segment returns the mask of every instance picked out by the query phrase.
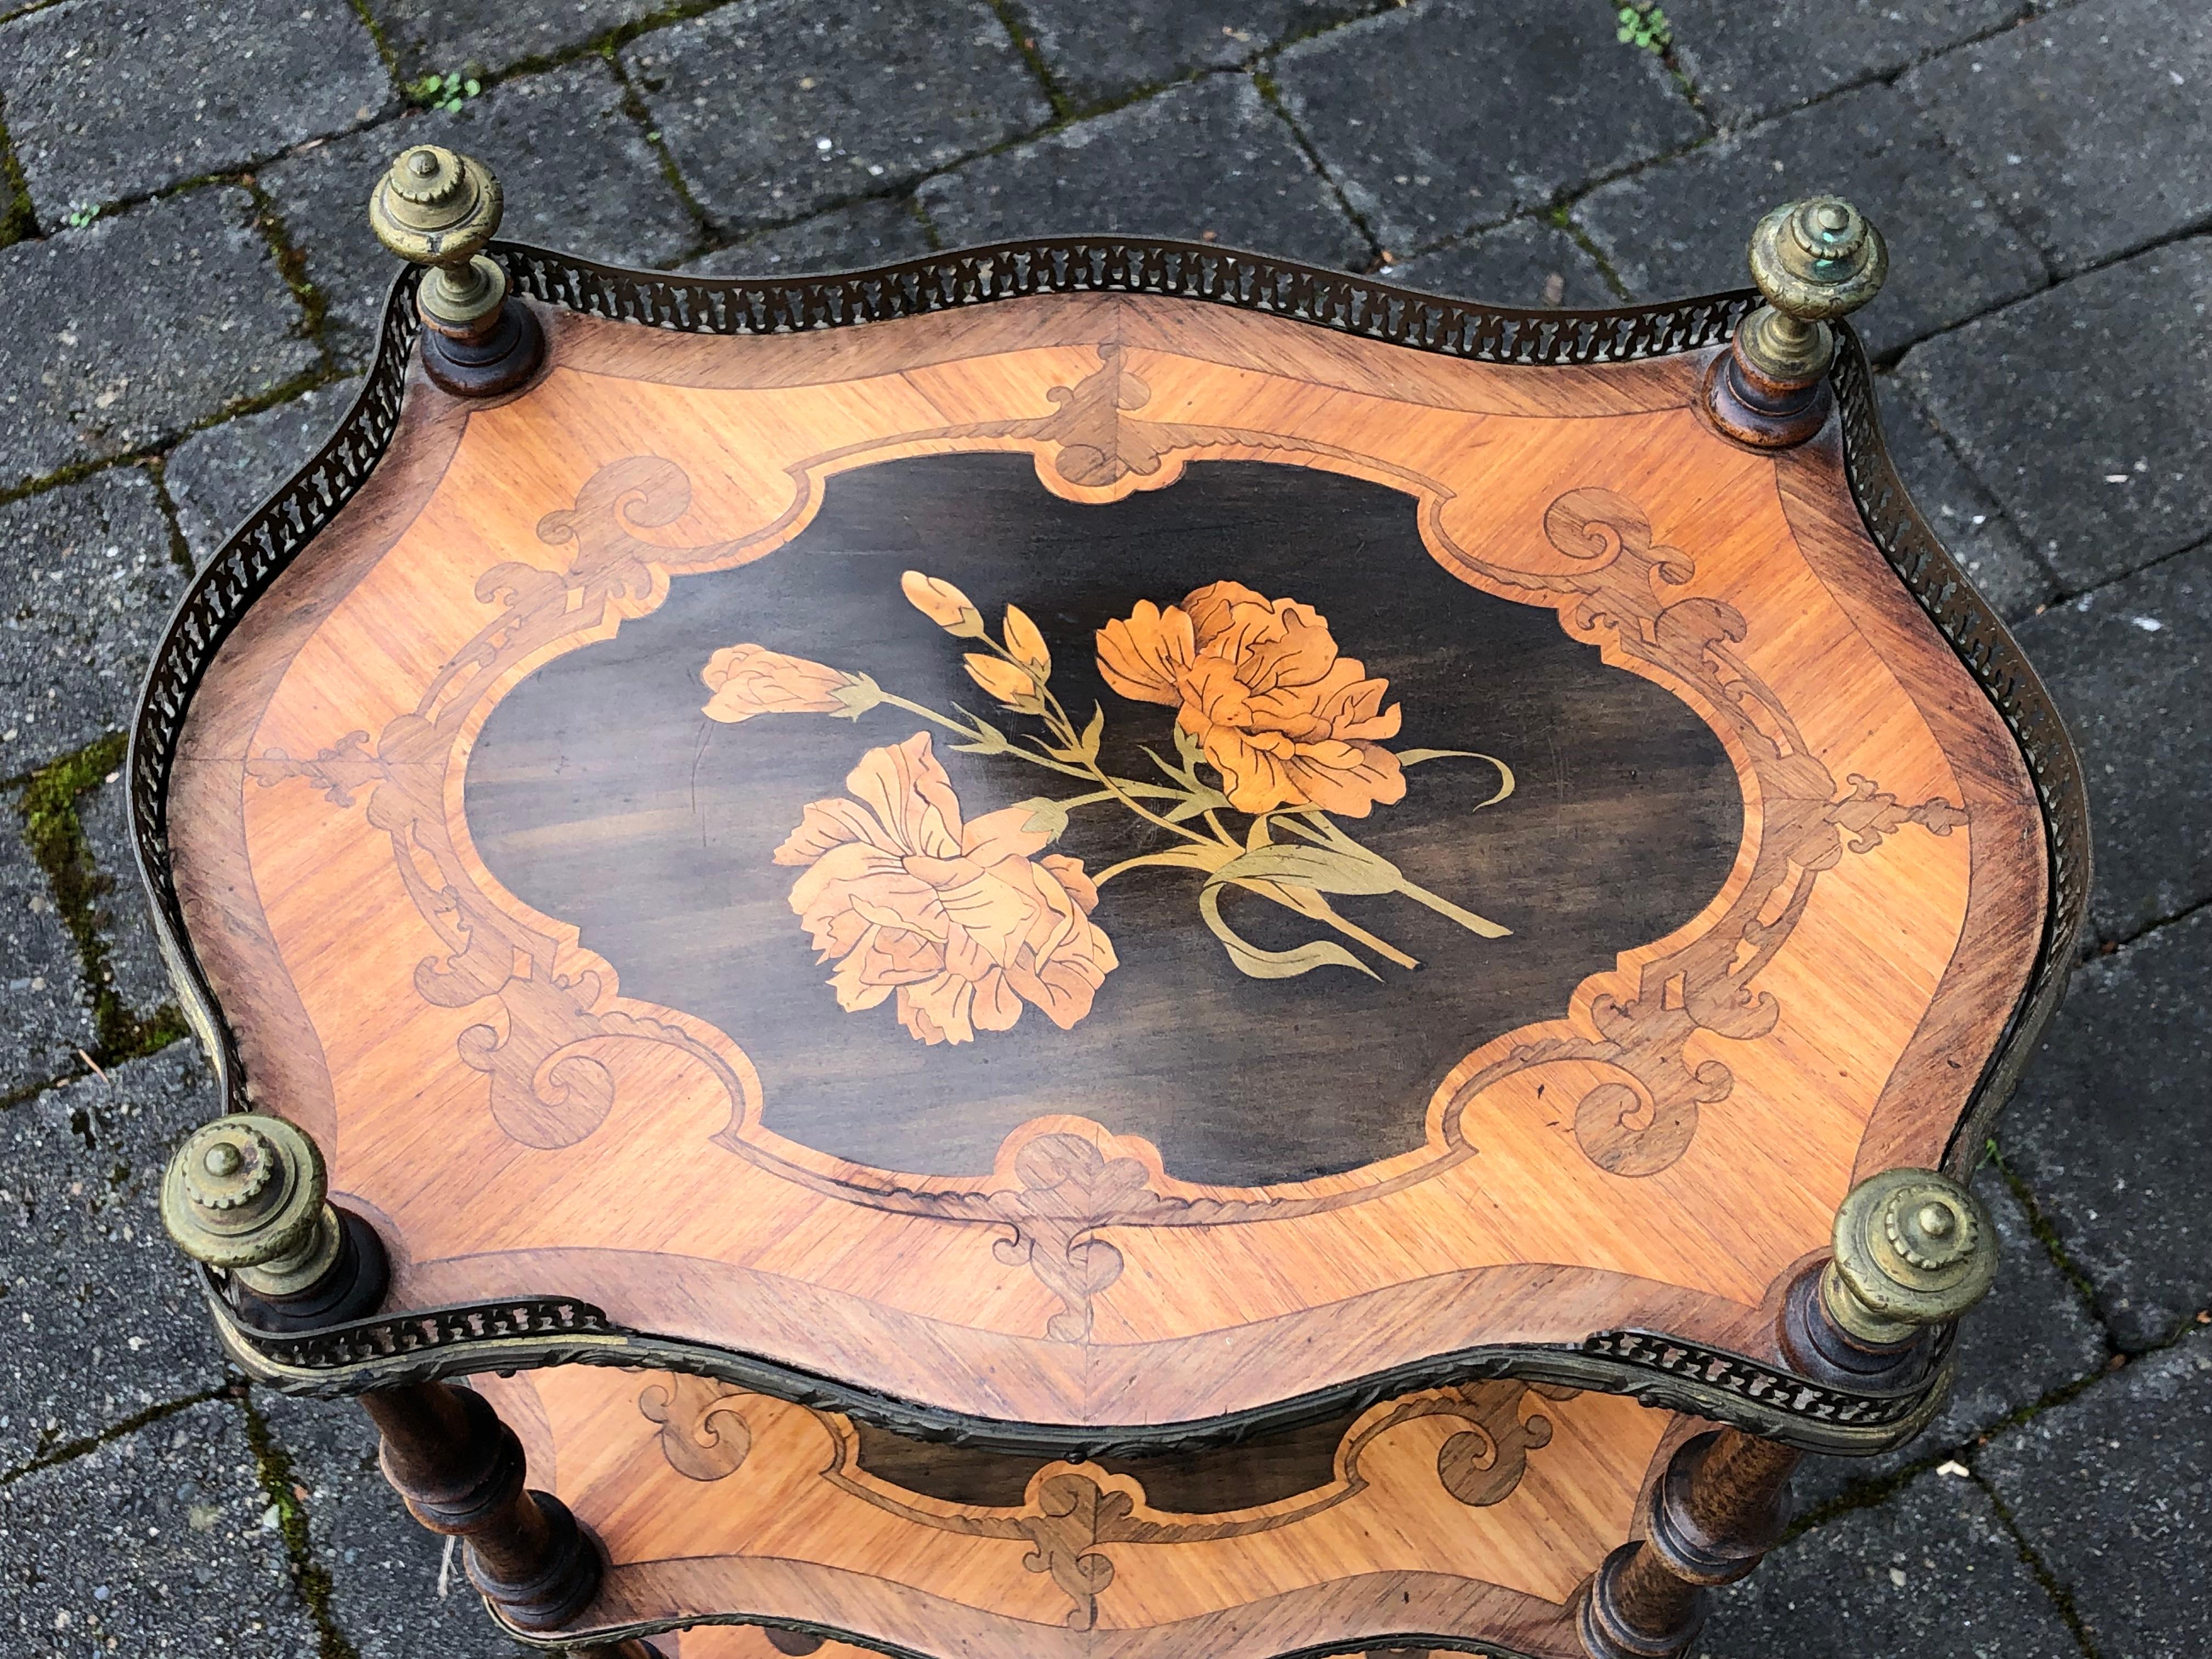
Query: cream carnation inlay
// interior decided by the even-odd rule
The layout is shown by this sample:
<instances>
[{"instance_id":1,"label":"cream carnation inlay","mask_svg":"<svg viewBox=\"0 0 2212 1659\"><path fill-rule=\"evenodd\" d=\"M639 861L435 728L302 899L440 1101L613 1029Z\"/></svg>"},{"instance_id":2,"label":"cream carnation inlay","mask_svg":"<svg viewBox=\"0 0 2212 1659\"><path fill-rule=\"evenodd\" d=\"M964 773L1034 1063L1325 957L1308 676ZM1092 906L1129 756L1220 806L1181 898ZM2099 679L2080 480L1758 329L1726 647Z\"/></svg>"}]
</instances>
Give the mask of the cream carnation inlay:
<instances>
[{"instance_id":1,"label":"cream carnation inlay","mask_svg":"<svg viewBox=\"0 0 2212 1659\"><path fill-rule=\"evenodd\" d=\"M1032 814L1017 805L963 823L958 801L925 732L902 744L868 750L846 781L854 796L810 802L799 825L773 854L778 864L806 866L789 899L824 961L838 963L830 982L847 1011L872 1009L896 994L899 1022L926 1043L971 1041L978 1029L1000 1032L1014 1026L1027 1002L1065 1030L1085 1016L1105 975L1119 964L1110 941L1088 918L1098 896L1079 860L1043 853L1051 837L1028 826Z\"/></svg>"}]
</instances>

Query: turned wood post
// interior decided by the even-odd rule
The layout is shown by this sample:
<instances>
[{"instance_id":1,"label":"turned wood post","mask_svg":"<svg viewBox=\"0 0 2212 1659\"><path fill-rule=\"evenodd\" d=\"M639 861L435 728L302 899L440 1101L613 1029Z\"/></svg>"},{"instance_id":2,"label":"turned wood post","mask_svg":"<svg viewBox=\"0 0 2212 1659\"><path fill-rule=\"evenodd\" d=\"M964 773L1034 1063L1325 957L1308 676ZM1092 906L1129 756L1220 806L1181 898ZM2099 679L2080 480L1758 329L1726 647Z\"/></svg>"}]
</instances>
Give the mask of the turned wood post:
<instances>
[{"instance_id":1,"label":"turned wood post","mask_svg":"<svg viewBox=\"0 0 2212 1659\"><path fill-rule=\"evenodd\" d=\"M424 327L420 343L425 369L435 385L457 396L488 398L526 383L543 362L544 341L535 314L510 295L504 270L483 252L496 231L504 207L499 181L482 162L435 144L420 144L402 152L375 185L369 204L370 224L385 247L404 260L429 266L418 289L417 308Z\"/></svg>"},{"instance_id":2,"label":"turned wood post","mask_svg":"<svg viewBox=\"0 0 2212 1659\"><path fill-rule=\"evenodd\" d=\"M227 1274L231 1300L246 1322L265 1329L301 1330L366 1317L380 1305L388 1281L388 1258L374 1230L359 1217L328 1203L325 1166L313 1141L285 1119L235 1113L195 1130L172 1157L165 1172L161 1206L165 1228L186 1255Z\"/></svg>"},{"instance_id":3,"label":"turned wood post","mask_svg":"<svg viewBox=\"0 0 2212 1659\"><path fill-rule=\"evenodd\" d=\"M1788 1363L1815 1380L1857 1388L1903 1388L1924 1375L1932 1350L1931 1330L1955 1320L1988 1291L1995 1274L1995 1238L1986 1212L1964 1187L1936 1172L1907 1169L1886 1171L1855 1187L1837 1213L1832 1258L1800 1276L1785 1297L1778 1338ZM1644 1538L1612 1552L1587 1586L1578 1613L1581 1638L1591 1659L1678 1659L1693 1643L1709 1610L1711 1588L1745 1577L1782 1537L1792 1517L1789 1480L1802 1455L1796 1449L1730 1428L1697 1436L1676 1450L1652 1494Z\"/></svg>"},{"instance_id":4,"label":"turned wood post","mask_svg":"<svg viewBox=\"0 0 2212 1659\"><path fill-rule=\"evenodd\" d=\"M1834 353L1831 322L1865 305L1881 291L1888 269L1886 244L1875 228L1841 198L1820 197L1778 207L1759 222L1747 250L1753 280L1766 301L1737 330L1729 350L1716 360L1704 386L1707 411L1719 429L1739 442L1763 449L1787 448L1802 443L1820 431L1834 402L1826 378Z\"/></svg>"},{"instance_id":5,"label":"turned wood post","mask_svg":"<svg viewBox=\"0 0 2212 1659\"><path fill-rule=\"evenodd\" d=\"M1745 1577L1784 1533L1793 1513L1789 1480L1802 1455L1794 1449L1731 1428L1697 1436L1678 1449L1653 1492L1645 1538L1613 1550L1593 1577L1580 1607L1582 1643L1593 1659L1674 1659L1688 1649L1708 1616L1711 1588Z\"/></svg>"},{"instance_id":6,"label":"turned wood post","mask_svg":"<svg viewBox=\"0 0 2212 1659\"><path fill-rule=\"evenodd\" d=\"M501 1618L524 1632L553 1631L571 1621L596 1595L604 1570L596 1541L556 1497L525 1487L525 1456L519 1441L481 1395L444 1383L428 1382L372 1391L360 1398L382 1437L380 1467L416 1518L428 1529L464 1540L467 1576Z\"/></svg>"},{"instance_id":7,"label":"turned wood post","mask_svg":"<svg viewBox=\"0 0 2212 1659\"><path fill-rule=\"evenodd\" d=\"M306 1329L367 1316L381 1303L388 1279L387 1256L370 1226L327 1202L327 1173L315 1144L292 1124L272 1116L236 1114L202 1127L177 1150L165 1172L161 1208L166 1228L189 1255L224 1272L242 1316L264 1328ZM369 1392L362 1401L382 1436L381 1466L416 1518L430 1529L465 1540L469 1577L506 1620L523 1631L555 1630L578 1614L597 1593L603 1569L596 1542L554 1496L524 1488L525 1458L520 1442L480 1395L433 1382ZM659 1659L650 1644L633 1640L584 1650L588 1659Z\"/></svg>"}]
</instances>

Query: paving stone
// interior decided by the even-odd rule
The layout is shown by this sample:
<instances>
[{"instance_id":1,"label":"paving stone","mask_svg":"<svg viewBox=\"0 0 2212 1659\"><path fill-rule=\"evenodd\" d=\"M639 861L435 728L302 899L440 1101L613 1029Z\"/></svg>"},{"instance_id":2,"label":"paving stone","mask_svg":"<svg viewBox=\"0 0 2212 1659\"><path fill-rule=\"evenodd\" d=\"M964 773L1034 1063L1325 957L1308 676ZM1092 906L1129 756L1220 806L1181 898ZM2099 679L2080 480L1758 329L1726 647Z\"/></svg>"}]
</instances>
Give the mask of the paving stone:
<instances>
[{"instance_id":1,"label":"paving stone","mask_svg":"<svg viewBox=\"0 0 2212 1659\"><path fill-rule=\"evenodd\" d=\"M2212 238L2170 246L2066 283L1914 349L1901 369L1924 406L2069 589L2087 587L2192 545L2212 530Z\"/></svg>"},{"instance_id":2,"label":"paving stone","mask_svg":"<svg viewBox=\"0 0 2212 1659\"><path fill-rule=\"evenodd\" d=\"M1531 217L1476 234L1438 250L1386 266L1378 273L1389 280L1420 289L1514 307L1609 307L1620 302L1598 264L1570 232L1546 220Z\"/></svg>"},{"instance_id":3,"label":"paving stone","mask_svg":"<svg viewBox=\"0 0 2212 1659\"><path fill-rule=\"evenodd\" d=\"M1983 190L1955 163L1937 131L1892 88L1877 86L1846 94L1601 186L1576 205L1575 216L1634 296L1650 301L1741 287L1749 283L1745 241L1761 215L1780 204L1820 193L1841 194L1878 224L1890 245L1890 277L1881 295L1851 319L1877 356L2036 289L2045 281L2040 258L1992 210Z\"/></svg>"},{"instance_id":4,"label":"paving stone","mask_svg":"<svg viewBox=\"0 0 2212 1659\"><path fill-rule=\"evenodd\" d=\"M368 8L407 78L463 70L500 70L522 61L543 58L590 41L613 30L669 11L672 0L538 0L526 6L511 0L368 0Z\"/></svg>"},{"instance_id":5,"label":"paving stone","mask_svg":"<svg viewBox=\"0 0 2212 1659\"><path fill-rule=\"evenodd\" d=\"M1018 0L1016 11L1055 82L1079 109L1112 100L1201 70L1240 66L1273 47L1377 9L1388 0L1127 0L1106 6L1091 0Z\"/></svg>"},{"instance_id":6,"label":"paving stone","mask_svg":"<svg viewBox=\"0 0 2212 1659\"><path fill-rule=\"evenodd\" d=\"M2010 1509L2016 1523L2071 1599L2100 1652L2136 1659L2184 1659L2201 1653L2212 1610L2212 1582L2203 1568L2212 1557L2212 1450L2204 1429L2212 1417L2212 1338L2200 1332L2168 1352L2147 1358L1993 1444L1978 1466Z\"/></svg>"},{"instance_id":7,"label":"paving stone","mask_svg":"<svg viewBox=\"0 0 2212 1659\"><path fill-rule=\"evenodd\" d=\"M1915 503L1983 595L2007 621L2018 622L2050 599L2057 588L2052 574L2018 532L2002 509L1964 465L1898 377L1883 374L1877 380L1885 444Z\"/></svg>"},{"instance_id":8,"label":"paving stone","mask_svg":"<svg viewBox=\"0 0 2212 1659\"><path fill-rule=\"evenodd\" d=\"M1747 1578L1719 1590L1711 1620L1690 1650L1700 1659L1905 1659L1911 1655L1941 1655L1945 1659L2080 1659L2081 1649L2024 1562L1989 1496L1974 1480L1929 1473L1917 1477L1881 1505L1847 1511L1771 1553Z\"/></svg>"},{"instance_id":9,"label":"paving stone","mask_svg":"<svg viewBox=\"0 0 2212 1659\"><path fill-rule=\"evenodd\" d=\"M423 141L453 147L483 161L501 179L505 204L501 236L620 265L666 265L686 254L696 239L696 225L663 170L658 155L623 106L623 91L604 58L592 58L562 68L502 83L453 112L432 110L319 146L262 170L258 179L278 210L291 243L305 254L307 275L328 301L327 325L343 356L355 364L367 361L398 262L377 242L368 226L366 204L377 178L406 147Z\"/></svg>"},{"instance_id":10,"label":"paving stone","mask_svg":"<svg viewBox=\"0 0 2212 1659\"><path fill-rule=\"evenodd\" d=\"M2069 997L2007 1115L2004 1144L2008 1161L2030 1187L2067 1253L2095 1289L2099 1312L2123 1349L2140 1350L2163 1340L2185 1320L2212 1304L2212 1170L2203 1155L2203 1112L2212 1079L2212 1031L2203 1016L2203 988L2212 969L2212 909L2160 929L2078 969Z\"/></svg>"},{"instance_id":11,"label":"paving stone","mask_svg":"<svg viewBox=\"0 0 2212 1659\"><path fill-rule=\"evenodd\" d=\"M184 179L240 169L309 138L350 128L374 117L393 94L374 41L346 0L227 0L217 16L198 7L66 0L0 27L0 100L5 106L9 133L41 223L56 228L71 210L140 196Z\"/></svg>"},{"instance_id":12,"label":"paving stone","mask_svg":"<svg viewBox=\"0 0 2212 1659\"><path fill-rule=\"evenodd\" d=\"M0 772L27 771L127 726L145 667L185 580L171 558L168 534L151 481L137 467L115 467L0 507L0 544L12 551L0 564Z\"/></svg>"},{"instance_id":13,"label":"paving stone","mask_svg":"<svg viewBox=\"0 0 2212 1659\"><path fill-rule=\"evenodd\" d=\"M9 1334L0 1357L0 1474L15 1469L145 1412L220 1387L227 1378L200 1292L159 1221L158 1194L165 1162L177 1140L220 1109L208 1072L192 1044L184 1042L37 1095L0 1115L0 1323Z\"/></svg>"},{"instance_id":14,"label":"paving stone","mask_svg":"<svg viewBox=\"0 0 2212 1659\"><path fill-rule=\"evenodd\" d=\"M80 823L104 888L95 909L95 924L106 949L106 975L126 1009L141 1023L152 1018L165 1004L174 1005L174 995L155 939L149 902L138 873L129 830L125 781L118 775L112 775L77 800Z\"/></svg>"},{"instance_id":15,"label":"paving stone","mask_svg":"<svg viewBox=\"0 0 2212 1659\"><path fill-rule=\"evenodd\" d=\"M2124 939L2212 897L2212 803L2203 784L2212 774L2212 720L2203 699L2206 667L2212 660L2212 549L2184 556L2031 619L2020 630L2021 643L2056 698L2081 755L2089 797L2095 872L2089 932L2095 939Z\"/></svg>"},{"instance_id":16,"label":"paving stone","mask_svg":"<svg viewBox=\"0 0 2212 1659\"><path fill-rule=\"evenodd\" d=\"M2092 0L1936 59L1912 72L1899 83L1936 121L2006 210L2063 270L2079 269L2212 220L2212 123L2205 113L2212 91L2212 35L2201 0Z\"/></svg>"},{"instance_id":17,"label":"paving stone","mask_svg":"<svg viewBox=\"0 0 2212 1659\"><path fill-rule=\"evenodd\" d=\"M929 230L911 197L866 201L757 235L684 265L685 270L715 276L754 276L829 272L897 262L925 256L932 251Z\"/></svg>"},{"instance_id":18,"label":"paving stone","mask_svg":"<svg viewBox=\"0 0 2212 1659\"><path fill-rule=\"evenodd\" d=\"M878 193L1045 124L1052 109L997 15L982 0L881 0L820 8L801 0L740 0L700 19L645 35L623 50L623 59L695 197L726 234L790 222L851 198Z\"/></svg>"},{"instance_id":19,"label":"paving stone","mask_svg":"<svg viewBox=\"0 0 2212 1659\"><path fill-rule=\"evenodd\" d=\"M1675 54L1709 110L1727 126L1797 105L1838 87L1888 75L1960 42L2006 24L2029 9L2021 0L1670 0L1664 9L1673 26Z\"/></svg>"},{"instance_id":20,"label":"paving stone","mask_svg":"<svg viewBox=\"0 0 2212 1659\"><path fill-rule=\"evenodd\" d=\"M328 1612L360 1659L416 1659L425 1654L480 1656L482 1659L519 1659L529 1650L501 1638L455 1560L440 1594L445 1540L414 1522L377 1468L378 1437L364 1413L354 1402L297 1400L262 1393L256 1399L276 1442L289 1455L295 1483L307 1489L303 1501L312 1549L331 1578Z\"/></svg>"},{"instance_id":21,"label":"paving stone","mask_svg":"<svg viewBox=\"0 0 2212 1659\"><path fill-rule=\"evenodd\" d=\"M1356 209L1388 249L1406 253L1540 206L1606 173L1685 146L1707 131L1654 54L1620 44L1606 7L1526 0L1480 5L1474 0L1432 0L1352 24L1285 51L1273 70L1287 108Z\"/></svg>"},{"instance_id":22,"label":"paving stone","mask_svg":"<svg viewBox=\"0 0 2212 1659\"><path fill-rule=\"evenodd\" d=\"M1795 1480L1800 1513L1808 1513L1916 1462L1963 1445L2011 1414L2032 1406L2057 1389L2096 1373L2107 1361L2106 1344L2076 1291L2035 1235L2028 1215L1995 1164L1984 1164L1972 1183L1995 1221L2000 1254L1998 1279L1990 1295L1962 1321L1958 1353L1958 1380L1941 1414L1919 1437L1893 1452L1869 1458L1808 1457Z\"/></svg>"},{"instance_id":23,"label":"paving stone","mask_svg":"<svg viewBox=\"0 0 2212 1659\"><path fill-rule=\"evenodd\" d=\"M1215 76L1064 130L1036 143L984 157L924 182L919 197L946 242L959 246L1040 234L1129 233L1214 241L1330 265L1364 263L1370 250L1285 127L1247 76Z\"/></svg>"},{"instance_id":24,"label":"paving stone","mask_svg":"<svg viewBox=\"0 0 2212 1659\"><path fill-rule=\"evenodd\" d=\"M301 316L253 222L252 199L243 191L223 186L191 191L56 235L0 249L0 489L74 465L152 444L217 414L230 403L265 392L312 368L319 359L314 346L297 332Z\"/></svg>"},{"instance_id":25,"label":"paving stone","mask_svg":"<svg viewBox=\"0 0 2212 1659\"><path fill-rule=\"evenodd\" d=\"M96 1046L97 1036L90 997L85 990L77 949L58 910L48 878L26 845L19 791L0 797L0 975L5 975L11 1030L9 1040L0 1045L0 1098L83 1069L77 1050Z\"/></svg>"},{"instance_id":26,"label":"paving stone","mask_svg":"<svg viewBox=\"0 0 2212 1659\"><path fill-rule=\"evenodd\" d=\"M163 468L163 480L196 567L204 565L244 520L320 448L358 395L361 380L355 377L319 387L268 410L228 421L191 435L170 453Z\"/></svg>"},{"instance_id":27,"label":"paving stone","mask_svg":"<svg viewBox=\"0 0 2212 1659\"><path fill-rule=\"evenodd\" d=\"M228 1402L207 1402L147 1425L83 1455L0 1486L0 1645L26 1659L79 1659L112 1653L183 1659L296 1659L319 1650L312 1618L294 1588L280 1534L264 1521L268 1510L240 1412Z\"/></svg>"}]
</instances>

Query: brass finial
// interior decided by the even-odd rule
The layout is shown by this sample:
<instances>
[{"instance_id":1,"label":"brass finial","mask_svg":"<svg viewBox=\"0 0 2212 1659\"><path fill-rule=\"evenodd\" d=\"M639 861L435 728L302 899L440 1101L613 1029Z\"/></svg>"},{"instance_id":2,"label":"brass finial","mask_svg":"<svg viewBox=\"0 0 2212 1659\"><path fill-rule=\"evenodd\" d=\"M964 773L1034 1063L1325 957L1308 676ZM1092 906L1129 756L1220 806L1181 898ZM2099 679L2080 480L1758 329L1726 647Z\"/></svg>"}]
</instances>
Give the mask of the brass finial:
<instances>
[{"instance_id":1,"label":"brass finial","mask_svg":"<svg viewBox=\"0 0 2212 1659\"><path fill-rule=\"evenodd\" d=\"M326 1277L337 1262L343 1241L338 1216L326 1200L326 1176L319 1152L309 1138L284 1120L253 1114L221 1117L195 1132L169 1161L161 1196L162 1222L174 1241L193 1258L233 1273L246 1287L262 1297L297 1296Z\"/></svg>"},{"instance_id":2,"label":"brass finial","mask_svg":"<svg viewBox=\"0 0 2212 1659\"><path fill-rule=\"evenodd\" d=\"M461 332L498 309L507 291L504 273L481 252L498 229L504 204L500 185L480 162L440 146L424 143L402 153L380 181L370 199L370 220L380 241L397 256L435 268L422 289L420 302L427 320Z\"/></svg>"},{"instance_id":3,"label":"brass finial","mask_svg":"<svg viewBox=\"0 0 2212 1659\"><path fill-rule=\"evenodd\" d=\"M1954 1321L1982 1298L1995 1279L1996 1252L1993 1225L1980 1202L1961 1184L1934 1171L1907 1168L1887 1170L1854 1187L1838 1212L1833 1236L1834 1255L1821 1279L1821 1297L1829 1314L1847 1333L1871 1345L1894 1344L1912 1337L1917 1328Z\"/></svg>"},{"instance_id":4,"label":"brass finial","mask_svg":"<svg viewBox=\"0 0 2212 1659\"><path fill-rule=\"evenodd\" d=\"M1879 294L1887 274L1887 248L1879 231L1849 203L1837 197L1818 197L1773 209L1756 226L1747 250L1752 276L1766 301L1741 325L1729 354L1718 361L1707 383L1708 408L1722 430L1741 441L1763 448L1788 447L1804 441L1819 430L1833 400L1825 380L1834 352L1831 322L1862 307Z\"/></svg>"},{"instance_id":5,"label":"brass finial","mask_svg":"<svg viewBox=\"0 0 2212 1659\"><path fill-rule=\"evenodd\" d=\"M542 338L534 316L510 298L503 269L483 252L501 224L504 200L498 180L481 161L439 145L424 143L404 150L380 178L368 201L371 226L380 242L398 257L433 267L418 290L418 309L428 331L423 341L425 367L440 386L460 395L482 396L510 389L528 377L542 357Z\"/></svg>"}]
</instances>

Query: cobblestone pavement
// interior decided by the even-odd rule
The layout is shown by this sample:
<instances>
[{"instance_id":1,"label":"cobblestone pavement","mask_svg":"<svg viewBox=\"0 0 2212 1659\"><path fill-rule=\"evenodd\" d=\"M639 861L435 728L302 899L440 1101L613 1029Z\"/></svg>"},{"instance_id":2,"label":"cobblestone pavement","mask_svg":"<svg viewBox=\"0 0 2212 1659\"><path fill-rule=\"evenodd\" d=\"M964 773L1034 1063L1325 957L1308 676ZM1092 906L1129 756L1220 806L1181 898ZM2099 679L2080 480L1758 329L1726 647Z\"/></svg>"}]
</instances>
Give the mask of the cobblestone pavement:
<instances>
[{"instance_id":1,"label":"cobblestone pavement","mask_svg":"<svg viewBox=\"0 0 2212 1659\"><path fill-rule=\"evenodd\" d=\"M2212 35L2201 0L1667 0L1668 49L1623 42L1607 0L0 0L0 932L15 1028L0 1064L0 1644L9 1655L491 1655L503 1646L377 1481L359 1414L249 1390L213 1348L153 1207L162 1152L213 1104L155 961L123 845L120 736L149 647L192 564L311 449L350 397L389 268L362 219L372 173L402 143L435 137L483 155L506 181L511 233L610 260L731 273L863 264L1012 233L1120 229L1216 239L1511 303L1607 303L1736 284L1747 227L1770 204L1826 187L1850 194L1892 236L1893 287L1862 319L1909 481L2051 681L2083 748L2099 847L2089 957L1978 1180L2004 1237L2002 1287L1968 1325L1962 1388L1936 1429L1896 1457L1808 1471L1800 1533L1720 1606L1700 1650L1734 1656L2178 1656L2203 1652L2210 1561L2212 1043L2203 993L2212 968Z\"/></svg>"}]
</instances>

